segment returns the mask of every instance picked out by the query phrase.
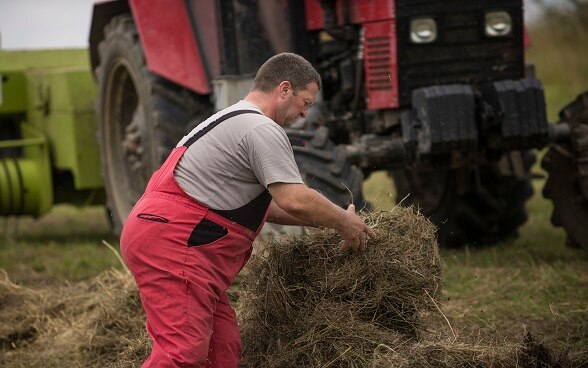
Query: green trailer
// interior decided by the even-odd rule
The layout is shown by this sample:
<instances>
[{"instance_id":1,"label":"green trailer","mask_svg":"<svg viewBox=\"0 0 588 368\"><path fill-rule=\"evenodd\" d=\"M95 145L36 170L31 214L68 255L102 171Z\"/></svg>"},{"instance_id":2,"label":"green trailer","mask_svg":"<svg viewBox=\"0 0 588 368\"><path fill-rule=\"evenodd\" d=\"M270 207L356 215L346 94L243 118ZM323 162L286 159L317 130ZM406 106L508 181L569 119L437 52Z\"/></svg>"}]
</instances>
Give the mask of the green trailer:
<instances>
[{"instance_id":1,"label":"green trailer","mask_svg":"<svg viewBox=\"0 0 588 368\"><path fill-rule=\"evenodd\" d=\"M104 193L100 167L99 145L97 140L98 122L95 111L96 87L91 75L86 50L41 50L37 51L0 51L0 216L30 215L39 217L49 211L55 203L92 204L104 203Z\"/></svg>"}]
</instances>

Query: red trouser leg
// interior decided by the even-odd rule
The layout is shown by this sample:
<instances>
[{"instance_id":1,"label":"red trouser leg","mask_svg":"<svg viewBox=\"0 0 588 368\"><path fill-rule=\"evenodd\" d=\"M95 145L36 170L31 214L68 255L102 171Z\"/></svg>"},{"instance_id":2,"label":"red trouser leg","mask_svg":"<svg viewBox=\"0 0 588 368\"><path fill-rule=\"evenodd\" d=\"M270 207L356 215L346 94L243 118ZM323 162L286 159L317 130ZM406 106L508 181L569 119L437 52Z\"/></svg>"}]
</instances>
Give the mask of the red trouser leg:
<instances>
[{"instance_id":1,"label":"red trouser leg","mask_svg":"<svg viewBox=\"0 0 588 368\"><path fill-rule=\"evenodd\" d=\"M147 330L153 342L152 354L142 366L151 368L202 367L206 366L209 353L209 345L214 325L214 313L216 302L216 296L208 290L180 278L166 276L167 279L165 283L167 290L165 297L161 298L154 298L148 285L144 285L141 289L142 302L147 316Z\"/></svg>"},{"instance_id":2,"label":"red trouser leg","mask_svg":"<svg viewBox=\"0 0 588 368\"><path fill-rule=\"evenodd\" d=\"M246 248L247 243L242 239L231 232L222 239L215 242L209 246L197 247L188 247L185 242L195 224L186 227L183 225L174 230L169 228L174 223L159 223L130 216L125 225L121 239L121 252L136 281L147 318L147 330L153 342L152 354L142 366L146 368L156 367L167 368L188 367L237 368L241 353L241 343L235 313L230 306L228 298L224 292L228 281L219 279L213 271L226 259L231 260L230 254L236 249ZM230 269L231 262L227 262L223 269ZM167 204L162 207L169 209ZM229 271L236 272L236 268ZM241 263L235 263L235 267Z\"/></svg>"},{"instance_id":3,"label":"red trouser leg","mask_svg":"<svg viewBox=\"0 0 588 368\"><path fill-rule=\"evenodd\" d=\"M164 368L189 367L226 368L237 368L241 357L242 347L235 312L229 304L228 298L225 294L218 300L207 291L197 285L183 282L186 286L185 293L167 282L169 291L165 299L153 305L148 298L142 298L144 308L147 314L147 326L149 334L153 342L152 354L142 367L146 368L159 367ZM172 316L181 316L176 324L169 318ZM166 316L165 321L159 317ZM163 329L157 326L166 326Z\"/></svg>"},{"instance_id":4,"label":"red trouser leg","mask_svg":"<svg viewBox=\"0 0 588 368\"><path fill-rule=\"evenodd\" d=\"M214 324L209 351L209 356L206 368L213 368L238 367L241 358L242 348L237 319L234 310L230 305L227 295L225 294L218 301L214 317Z\"/></svg>"}]
</instances>

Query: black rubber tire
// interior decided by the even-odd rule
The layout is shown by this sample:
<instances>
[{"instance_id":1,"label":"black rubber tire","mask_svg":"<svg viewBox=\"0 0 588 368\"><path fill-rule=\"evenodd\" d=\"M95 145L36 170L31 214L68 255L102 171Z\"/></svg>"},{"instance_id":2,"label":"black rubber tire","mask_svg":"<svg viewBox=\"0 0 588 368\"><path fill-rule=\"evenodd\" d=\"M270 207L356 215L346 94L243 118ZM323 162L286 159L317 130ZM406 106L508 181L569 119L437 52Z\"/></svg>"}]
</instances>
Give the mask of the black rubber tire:
<instances>
[{"instance_id":1,"label":"black rubber tire","mask_svg":"<svg viewBox=\"0 0 588 368\"><path fill-rule=\"evenodd\" d=\"M552 145L542 161L542 166L548 173L548 178L543 189L543 196L553 201L553 210L551 221L555 226L564 228L567 236L566 245L573 247L582 248L588 252L588 103L588 91L579 97L560 112L560 123L569 124L571 132L570 142L563 144Z\"/></svg>"},{"instance_id":2,"label":"black rubber tire","mask_svg":"<svg viewBox=\"0 0 588 368\"><path fill-rule=\"evenodd\" d=\"M496 165L480 167L466 175L463 171L440 169L430 171L405 169L394 171L392 174L397 191L397 202L406 205L414 205L437 226L439 244L443 247L457 247L465 245L479 246L492 244L518 235L518 229L527 219L525 204L532 195L533 190L529 179L520 179L501 175ZM530 151L523 151L522 156L524 167L527 173L535 160L535 155ZM459 175L466 177L460 182L467 185L458 185ZM457 188L462 186L466 189L461 191Z\"/></svg>"},{"instance_id":3,"label":"black rubber tire","mask_svg":"<svg viewBox=\"0 0 588 368\"><path fill-rule=\"evenodd\" d=\"M119 233L126 218L135 203L142 194L151 175L165 159L178 142L187 132L189 127L195 126L213 111L207 96L199 96L183 88L156 76L147 70L145 59L132 16L125 14L113 18L104 30L104 40L97 46L100 60L95 72L99 87L97 103L97 110L100 120L99 139L101 147L102 171L107 199L107 209L110 213L113 230Z\"/></svg>"},{"instance_id":4,"label":"black rubber tire","mask_svg":"<svg viewBox=\"0 0 588 368\"><path fill-rule=\"evenodd\" d=\"M354 204L357 211L363 210L367 211L371 209L371 205L364 200L362 187L364 179L363 171L348 163L345 149L341 146L336 146L329 138L329 130L325 127L321 127L315 130L301 130L287 129L288 136L294 142L304 142L304 146L293 144L294 155L301 174L306 185L318 191L345 210L349 204Z\"/></svg>"}]
</instances>

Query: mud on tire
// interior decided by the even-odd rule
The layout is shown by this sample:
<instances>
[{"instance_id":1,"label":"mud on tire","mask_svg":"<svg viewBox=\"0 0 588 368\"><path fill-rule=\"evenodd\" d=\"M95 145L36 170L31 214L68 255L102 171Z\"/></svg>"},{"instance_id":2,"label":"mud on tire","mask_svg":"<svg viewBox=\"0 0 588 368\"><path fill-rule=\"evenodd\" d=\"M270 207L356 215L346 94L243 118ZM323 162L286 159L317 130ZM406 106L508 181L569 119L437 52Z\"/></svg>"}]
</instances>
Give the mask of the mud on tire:
<instances>
[{"instance_id":1,"label":"mud on tire","mask_svg":"<svg viewBox=\"0 0 588 368\"><path fill-rule=\"evenodd\" d=\"M518 235L518 229L527 219L525 204L532 195L533 190L529 179L518 179L513 176L503 176L497 165L486 165L469 172L446 169L422 170L396 170L392 174L397 191L397 201L405 205L414 205L438 227L438 237L440 246L455 247L466 244L475 245L488 245ZM521 156L524 169L528 173L535 160L535 154L530 151L522 151Z\"/></svg>"},{"instance_id":2,"label":"mud on tire","mask_svg":"<svg viewBox=\"0 0 588 368\"><path fill-rule=\"evenodd\" d=\"M114 231L119 233L123 223L131 209L142 193L153 171L157 169L180 139L187 133L188 128L203 120L212 110L207 98L197 95L158 77L148 71L143 52L134 23L130 15L126 14L115 17L104 27L104 38L98 47L99 63L95 73L99 85L97 108L100 121L99 138L101 149L102 171L107 199L107 208L110 213Z\"/></svg>"}]
</instances>

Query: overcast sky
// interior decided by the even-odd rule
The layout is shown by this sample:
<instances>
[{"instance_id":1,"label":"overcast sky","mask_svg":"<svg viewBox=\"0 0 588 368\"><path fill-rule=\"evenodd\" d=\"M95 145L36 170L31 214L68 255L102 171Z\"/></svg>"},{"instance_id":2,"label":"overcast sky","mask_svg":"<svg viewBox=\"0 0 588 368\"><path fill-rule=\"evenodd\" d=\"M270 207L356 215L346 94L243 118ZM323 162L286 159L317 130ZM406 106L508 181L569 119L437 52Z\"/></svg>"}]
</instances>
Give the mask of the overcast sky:
<instances>
[{"instance_id":1,"label":"overcast sky","mask_svg":"<svg viewBox=\"0 0 588 368\"><path fill-rule=\"evenodd\" d=\"M94 0L0 0L0 46L4 49L29 49L46 48L87 47L92 10Z\"/></svg>"},{"instance_id":2,"label":"overcast sky","mask_svg":"<svg viewBox=\"0 0 588 368\"><path fill-rule=\"evenodd\" d=\"M95 0L0 0L0 48L7 49L70 48L87 48L92 10L92 6ZM537 12L537 8L532 1L525 0L526 18L532 18Z\"/></svg>"}]
</instances>

